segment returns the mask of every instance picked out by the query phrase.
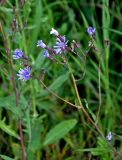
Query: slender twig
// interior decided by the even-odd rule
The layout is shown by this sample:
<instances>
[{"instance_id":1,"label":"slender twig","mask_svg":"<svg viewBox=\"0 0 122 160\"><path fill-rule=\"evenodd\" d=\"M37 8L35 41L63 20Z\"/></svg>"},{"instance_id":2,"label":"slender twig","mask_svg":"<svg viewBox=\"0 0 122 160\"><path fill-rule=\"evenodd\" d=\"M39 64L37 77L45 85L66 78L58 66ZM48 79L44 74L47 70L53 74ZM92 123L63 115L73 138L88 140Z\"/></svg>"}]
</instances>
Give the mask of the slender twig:
<instances>
[{"instance_id":1,"label":"slender twig","mask_svg":"<svg viewBox=\"0 0 122 160\"><path fill-rule=\"evenodd\" d=\"M99 128L95 122L94 124L94 122L86 111L81 103L81 102L78 102L82 105L81 106L77 106L67 101L59 96L47 87L43 81L42 82L41 78L38 78L38 79L48 92L49 92L57 98L72 106L76 108L81 109L90 122L92 124L93 124L94 127L104 140L106 141L106 139L102 132ZM108 142L108 144L111 148L114 153L116 153L120 158L121 156L121 154L117 153L116 149L112 146L112 144ZM81 100L80 101L82 100L78 99L81 98L79 96L79 95L78 91L76 86L78 85L75 84L75 88L77 91L76 91L78 95L79 98L77 99ZM74 81L73 79L74 83L75 83L76 83L74 78L73 76Z\"/></svg>"},{"instance_id":2,"label":"slender twig","mask_svg":"<svg viewBox=\"0 0 122 160\"><path fill-rule=\"evenodd\" d=\"M81 102L77 87L75 80L75 79L72 73L70 72L72 77L74 86L76 93L79 103L79 106L77 106L73 104L72 103L67 101L59 96L47 87L41 79L42 78L38 78L38 79L41 83L46 89L46 90L59 99L72 106L76 108L81 109L90 122L92 123L98 132L102 137L104 137L103 133L101 131L98 127L93 121L89 115L84 108L82 102Z\"/></svg>"},{"instance_id":3,"label":"slender twig","mask_svg":"<svg viewBox=\"0 0 122 160\"><path fill-rule=\"evenodd\" d=\"M75 79L72 73L71 75L73 82L76 94L78 100L81 108L83 112L88 119L93 125L101 136L104 137L103 133L101 131L91 118L83 106L82 102L81 102L78 90Z\"/></svg>"},{"instance_id":4,"label":"slender twig","mask_svg":"<svg viewBox=\"0 0 122 160\"><path fill-rule=\"evenodd\" d=\"M67 101L59 96L47 87L41 79L39 77L39 80L41 83L45 88L45 89L57 98L70 105L71 106L72 106L79 109L82 108L80 106L76 106L76 105L68 101Z\"/></svg>"},{"instance_id":5,"label":"slender twig","mask_svg":"<svg viewBox=\"0 0 122 160\"><path fill-rule=\"evenodd\" d=\"M96 125L88 114L85 110L80 100L79 94L77 88L75 81L74 82L75 86L75 90L76 90L80 105L81 106L77 106L68 101L67 101L59 96L47 87L41 79L38 80L42 83L41 84L46 88L46 90L59 99L72 106L79 109L83 109L82 110L88 119L95 127L102 137L104 137L102 133L98 127Z\"/></svg>"},{"instance_id":6,"label":"slender twig","mask_svg":"<svg viewBox=\"0 0 122 160\"><path fill-rule=\"evenodd\" d=\"M91 123L92 123L94 127L103 138L105 138L102 132L99 128L94 122L87 112L83 106L83 104L82 104L78 90L75 79L70 66L68 62L67 61L67 65L69 69L73 82L74 87L78 101L81 108L81 109L86 117L87 117L90 122Z\"/></svg>"},{"instance_id":7,"label":"slender twig","mask_svg":"<svg viewBox=\"0 0 122 160\"><path fill-rule=\"evenodd\" d=\"M19 97L16 85L16 82L14 77L14 73L13 66L10 53L11 53L11 51L8 46L6 37L4 33L2 28L2 24L0 22L0 31L2 34L2 35L4 46L6 50L7 56L8 54L8 59L11 72L11 77L13 85L15 95L16 101L16 106L18 106L19 101ZM25 158L24 145L23 137L22 128L21 119L19 118L18 126L19 130L20 140L21 148L22 156L22 160L23 160L27 159Z\"/></svg>"},{"instance_id":8,"label":"slender twig","mask_svg":"<svg viewBox=\"0 0 122 160\"><path fill-rule=\"evenodd\" d=\"M88 119L101 136L107 143L113 152L114 153L117 155L118 155L119 158L122 159L122 157L121 153L118 153L117 151L110 142L106 141L106 137L105 137L100 129L97 124L98 123L99 113L100 115L101 101L101 79L100 81L101 77L101 73L100 75L101 71L100 67L101 63L101 60L103 55L103 51L100 55L100 57L98 63L98 81L99 85L98 83L99 87L98 85L99 91L99 103L98 110L97 114L96 123L93 121L87 112L84 108L80 99L79 93L77 88L76 81L73 74L71 69L69 65L69 68L71 75L74 85L75 90L78 100L81 105L80 105L83 112ZM92 43L93 45L93 40Z\"/></svg>"}]
</instances>

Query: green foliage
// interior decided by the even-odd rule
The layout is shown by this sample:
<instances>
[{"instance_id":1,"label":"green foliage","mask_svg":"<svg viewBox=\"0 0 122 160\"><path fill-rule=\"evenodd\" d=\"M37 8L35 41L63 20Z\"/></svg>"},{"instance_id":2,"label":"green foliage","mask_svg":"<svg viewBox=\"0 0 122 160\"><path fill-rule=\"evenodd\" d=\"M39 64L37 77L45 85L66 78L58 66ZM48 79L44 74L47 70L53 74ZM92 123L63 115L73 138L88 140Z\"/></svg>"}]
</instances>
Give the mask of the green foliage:
<instances>
[{"instance_id":1,"label":"green foliage","mask_svg":"<svg viewBox=\"0 0 122 160\"><path fill-rule=\"evenodd\" d=\"M42 116L38 118L34 118L31 126L31 132L30 141L28 147L27 156L28 154L28 159L32 160L36 158L35 156L34 156L36 152L40 149L41 149L43 144L42 145L42 140L40 136L41 132L44 131L42 120L45 116Z\"/></svg>"},{"instance_id":2,"label":"green foliage","mask_svg":"<svg viewBox=\"0 0 122 160\"><path fill-rule=\"evenodd\" d=\"M15 160L9 157L4 155L0 155L0 157L4 160Z\"/></svg>"},{"instance_id":3,"label":"green foliage","mask_svg":"<svg viewBox=\"0 0 122 160\"><path fill-rule=\"evenodd\" d=\"M84 160L91 159L110 160L114 159L121 160L122 158L121 122L122 118L121 114L122 98L122 53L121 38L122 32L121 28L122 24L122 2L118 0L114 1L102 0L88 2L84 0L61 0L52 1L48 0L15 0L17 1L2 0L0 3L0 48L1 55L0 64L0 155L0 159L7 160L21 160L21 150L18 120L21 120L22 130L24 139L25 153L28 160L38 160L42 159L49 160ZM71 73L66 66L51 61L43 56L43 49L36 47L38 39L42 39L50 48L55 44L55 36L49 34L52 27L58 30L61 35L65 35L69 46L74 39L81 46L75 50L80 55L78 56L74 53L68 53L68 59ZM18 80L17 73L21 65L22 61L18 61L12 60L12 55L15 48L21 49L29 58L32 77L28 82L22 82ZM87 26L94 26L96 29L96 39L93 43L97 50L89 49L88 44L91 39L86 32ZM80 99L83 104L83 107L95 124L91 123L89 118L84 114L83 109L74 108L71 104L79 104ZM109 131L113 133L113 138L111 142L106 141L106 136ZM43 69L45 72L41 80L46 84L47 90L38 80ZM74 74L75 80L80 97L79 99L70 73ZM16 97L12 74L14 75L18 97ZM98 115L98 107L100 103L99 86L101 90L101 103L100 112ZM7 46L10 50L10 60L6 52L6 41ZM98 66L100 59L100 84L98 79L99 70ZM106 46L105 40L110 40L110 45ZM103 134L104 138L100 135L97 126ZM12 71L10 63L13 65L13 73ZM60 61L62 57L56 59ZM6 40L3 37L4 32ZM19 104L16 103L17 99ZM57 97L54 96L56 93ZM60 99L57 98L59 95ZM97 119L98 123L96 124Z\"/></svg>"},{"instance_id":4,"label":"green foliage","mask_svg":"<svg viewBox=\"0 0 122 160\"><path fill-rule=\"evenodd\" d=\"M4 108L7 109L7 110L12 112L15 117L15 118L19 118L17 117L22 114L21 110L25 108L23 107L26 106L26 102L24 98L24 97L21 96L20 99L19 104L17 107L16 104L15 95L11 94L11 96L3 97L5 98L0 98L0 108Z\"/></svg>"},{"instance_id":5,"label":"green foliage","mask_svg":"<svg viewBox=\"0 0 122 160\"><path fill-rule=\"evenodd\" d=\"M47 134L44 141L43 145L46 146L46 145L54 143L61 138L62 138L76 125L77 121L74 119L69 119L71 120L67 120L63 121L50 130Z\"/></svg>"},{"instance_id":6,"label":"green foliage","mask_svg":"<svg viewBox=\"0 0 122 160\"><path fill-rule=\"evenodd\" d=\"M91 152L92 155L97 156L102 160L112 160L112 156L110 155L112 155L112 151L106 142L107 141L105 141L99 137L98 136L97 144L96 148L81 149L76 150L79 152Z\"/></svg>"},{"instance_id":7,"label":"green foliage","mask_svg":"<svg viewBox=\"0 0 122 160\"><path fill-rule=\"evenodd\" d=\"M19 139L19 137L16 132L12 129L11 128L11 127L5 124L5 120L1 120L3 121L0 121L0 128L5 132L11 136L12 136Z\"/></svg>"},{"instance_id":8,"label":"green foliage","mask_svg":"<svg viewBox=\"0 0 122 160\"><path fill-rule=\"evenodd\" d=\"M60 76L49 86L49 90L50 89L54 91L59 88L59 87L63 85L63 84L68 78L68 74L65 74Z\"/></svg>"}]
</instances>

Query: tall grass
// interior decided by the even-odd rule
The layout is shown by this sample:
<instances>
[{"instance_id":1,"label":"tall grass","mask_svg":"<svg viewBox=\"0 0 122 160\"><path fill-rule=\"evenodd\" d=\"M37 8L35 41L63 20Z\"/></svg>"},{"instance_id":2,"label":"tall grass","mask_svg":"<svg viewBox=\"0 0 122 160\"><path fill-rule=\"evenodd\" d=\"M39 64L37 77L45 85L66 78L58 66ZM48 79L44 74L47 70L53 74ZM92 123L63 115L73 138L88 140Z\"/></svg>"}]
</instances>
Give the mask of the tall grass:
<instances>
[{"instance_id":1,"label":"tall grass","mask_svg":"<svg viewBox=\"0 0 122 160\"><path fill-rule=\"evenodd\" d=\"M83 0L78 1L74 0L70 1L66 0L59 1L39 0L17 1L0 1L0 50L1 54L0 65L0 84L1 82L0 94L0 158L6 160L18 159L39 160L43 159L48 160L86 160L98 159L103 160L122 159L121 127L122 85L122 53L121 41L122 29L121 31L122 19L121 11L122 9L122 2L116 1L102 0L87 2ZM43 57L43 50L36 47L38 39L43 39L43 41L51 47L55 42L55 37L49 34L52 27L58 30L61 35L66 35L69 44L75 39L79 44L81 49L77 49L79 56L73 53L68 53L68 67L53 62ZM19 61L15 62L12 58L13 51L17 48L23 50L25 55L29 57L29 64L31 67L32 78L25 82L18 80L17 73L21 65ZM91 39L86 32L87 26L94 26L96 29L96 39L93 43L95 49L88 47L88 43ZM113 139L109 142L106 137L109 132L112 132ZM110 42L110 46L106 44ZM61 62L59 57L58 61Z\"/></svg>"}]
</instances>

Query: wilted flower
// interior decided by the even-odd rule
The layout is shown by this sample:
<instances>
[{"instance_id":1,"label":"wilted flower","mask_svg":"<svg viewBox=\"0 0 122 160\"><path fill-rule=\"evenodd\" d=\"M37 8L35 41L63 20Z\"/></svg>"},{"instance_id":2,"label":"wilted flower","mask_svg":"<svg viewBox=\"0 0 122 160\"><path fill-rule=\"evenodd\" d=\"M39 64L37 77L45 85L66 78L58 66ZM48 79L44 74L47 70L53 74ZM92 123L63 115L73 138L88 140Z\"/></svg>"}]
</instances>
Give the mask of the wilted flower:
<instances>
[{"instance_id":1,"label":"wilted flower","mask_svg":"<svg viewBox=\"0 0 122 160\"><path fill-rule=\"evenodd\" d=\"M65 36L61 36L55 39L57 40L56 45L56 46L53 47L56 49L54 49L56 53L56 54L60 54L66 50L68 41L67 42Z\"/></svg>"},{"instance_id":2,"label":"wilted flower","mask_svg":"<svg viewBox=\"0 0 122 160\"><path fill-rule=\"evenodd\" d=\"M89 35L93 35L95 32L95 28L91 27L89 27L87 28L87 32Z\"/></svg>"},{"instance_id":3,"label":"wilted flower","mask_svg":"<svg viewBox=\"0 0 122 160\"><path fill-rule=\"evenodd\" d=\"M30 71L30 67L26 66L28 67L26 67L23 69L20 68L19 73L19 74L16 75L20 78L19 79L25 80L23 81L26 81L31 78Z\"/></svg>"},{"instance_id":4,"label":"wilted flower","mask_svg":"<svg viewBox=\"0 0 122 160\"><path fill-rule=\"evenodd\" d=\"M107 138L108 141L111 141L113 137L111 132L109 132L106 138Z\"/></svg>"},{"instance_id":5,"label":"wilted flower","mask_svg":"<svg viewBox=\"0 0 122 160\"><path fill-rule=\"evenodd\" d=\"M45 56L43 57L49 58L50 56L48 52L48 50L45 50L43 54Z\"/></svg>"},{"instance_id":6,"label":"wilted flower","mask_svg":"<svg viewBox=\"0 0 122 160\"><path fill-rule=\"evenodd\" d=\"M13 54L13 59L21 59L23 57L23 53L22 50L19 49L15 49L14 53Z\"/></svg>"},{"instance_id":7,"label":"wilted flower","mask_svg":"<svg viewBox=\"0 0 122 160\"><path fill-rule=\"evenodd\" d=\"M44 44L42 40L38 40L37 45L37 47L45 48L46 47L45 42Z\"/></svg>"},{"instance_id":8,"label":"wilted flower","mask_svg":"<svg viewBox=\"0 0 122 160\"><path fill-rule=\"evenodd\" d=\"M50 34L53 34L57 36L59 35L58 31L53 28L52 29L50 32Z\"/></svg>"}]
</instances>

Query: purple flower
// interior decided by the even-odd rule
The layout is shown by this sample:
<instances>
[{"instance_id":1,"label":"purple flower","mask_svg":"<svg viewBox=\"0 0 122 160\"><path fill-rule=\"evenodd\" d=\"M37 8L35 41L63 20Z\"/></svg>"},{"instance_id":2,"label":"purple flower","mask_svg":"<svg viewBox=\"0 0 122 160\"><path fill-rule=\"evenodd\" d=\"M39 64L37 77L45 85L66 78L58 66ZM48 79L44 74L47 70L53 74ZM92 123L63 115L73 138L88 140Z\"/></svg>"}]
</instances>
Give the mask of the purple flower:
<instances>
[{"instance_id":1,"label":"purple flower","mask_svg":"<svg viewBox=\"0 0 122 160\"><path fill-rule=\"evenodd\" d=\"M23 79L21 80L26 81L31 78L30 71L30 67L26 66L28 67L26 67L23 69L20 68L19 73L19 74L16 75L20 78L18 79Z\"/></svg>"},{"instance_id":2,"label":"purple flower","mask_svg":"<svg viewBox=\"0 0 122 160\"><path fill-rule=\"evenodd\" d=\"M37 47L46 48L45 42L44 44L42 40L38 40L37 45Z\"/></svg>"},{"instance_id":3,"label":"purple flower","mask_svg":"<svg viewBox=\"0 0 122 160\"><path fill-rule=\"evenodd\" d=\"M67 42L65 36L58 36L60 37L56 38L57 42L56 40L56 46L54 46L55 49L53 50L57 53L55 54L60 54L66 50L68 41Z\"/></svg>"},{"instance_id":4,"label":"purple flower","mask_svg":"<svg viewBox=\"0 0 122 160\"><path fill-rule=\"evenodd\" d=\"M52 29L50 32L50 34L55 34L53 35L57 36L59 35L58 31L53 28Z\"/></svg>"},{"instance_id":5,"label":"purple flower","mask_svg":"<svg viewBox=\"0 0 122 160\"><path fill-rule=\"evenodd\" d=\"M22 50L19 49L15 49L14 53L13 54L13 59L21 59L23 57L23 53Z\"/></svg>"},{"instance_id":6,"label":"purple flower","mask_svg":"<svg viewBox=\"0 0 122 160\"><path fill-rule=\"evenodd\" d=\"M92 36L95 32L95 28L91 27L88 27L87 29L87 33Z\"/></svg>"},{"instance_id":7,"label":"purple flower","mask_svg":"<svg viewBox=\"0 0 122 160\"><path fill-rule=\"evenodd\" d=\"M43 54L45 56L43 57L49 58L50 56L48 52L48 50L45 50Z\"/></svg>"},{"instance_id":8,"label":"purple flower","mask_svg":"<svg viewBox=\"0 0 122 160\"><path fill-rule=\"evenodd\" d=\"M111 132L110 131L107 135L107 137L106 137L108 141L111 141L113 137Z\"/></svg>"}]
</instances>

